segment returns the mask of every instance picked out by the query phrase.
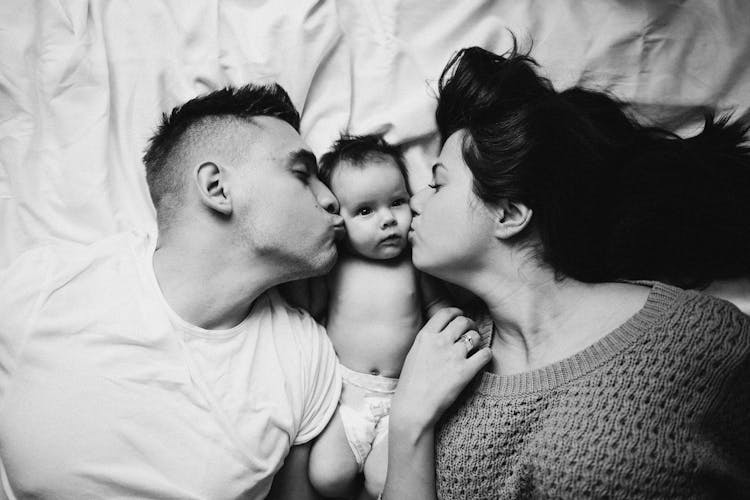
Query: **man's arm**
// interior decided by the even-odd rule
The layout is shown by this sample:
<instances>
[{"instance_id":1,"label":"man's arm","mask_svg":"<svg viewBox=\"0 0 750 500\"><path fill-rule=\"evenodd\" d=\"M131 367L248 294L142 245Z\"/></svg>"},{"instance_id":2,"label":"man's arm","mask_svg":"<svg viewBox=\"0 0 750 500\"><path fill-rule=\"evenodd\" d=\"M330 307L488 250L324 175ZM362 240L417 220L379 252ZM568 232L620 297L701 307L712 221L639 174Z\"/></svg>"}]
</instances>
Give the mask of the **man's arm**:
<instances>
[{"instance_id":1,"label":"man's arm","mask_svg":"<svg viewBox=\"0 0 750 500\"><path fill-rule=\"evenodd\" d=\"M292 446L284 464L274 478L271 490L267 498L270 500L287 500L291 499L298 500L316 500L320 498L313 489L309 481L308 470L309 455L311 446L309 442L301 445Z\"/></svg>"}]
</instances>

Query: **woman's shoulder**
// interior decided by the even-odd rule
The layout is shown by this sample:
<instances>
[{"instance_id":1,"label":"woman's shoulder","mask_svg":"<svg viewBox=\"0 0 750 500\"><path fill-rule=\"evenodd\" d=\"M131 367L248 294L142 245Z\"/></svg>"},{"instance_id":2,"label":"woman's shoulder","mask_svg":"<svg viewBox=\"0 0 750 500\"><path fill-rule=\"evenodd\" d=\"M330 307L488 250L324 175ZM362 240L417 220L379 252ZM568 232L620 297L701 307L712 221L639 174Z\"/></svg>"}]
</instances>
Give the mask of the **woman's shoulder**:
<instances>
[{"instance_id":1,"label":"woman's shoulder","mask_svg":"<svg viewBox=\"0 0 750 500\"><path fill-rule=\"evenodd\" d=\"M668 285L658 283L653 285L652 294L656 307L661 316L660 320L657 324L676 347L682 347L691 352L713 353L716 358L741 360L750 357L750 317L741 312L735 305L725 300L694 290L685 290Z\"/></svg>"},{"instance_id":2,"label":"woman's shoulder","mask_svg":"<svg viewBox=\"0 0 750 500\"><path fill-rule=\"evenodd\" d=\"M750 317L745 314L734 304L723 298L697 290L684 289L661 283L655 283L652 293L658 294L666 299L672 298L673 302L670 312L674 315L680 317L688 315L699 324L704 322L721 321L726 324L745 324L750 323Z\"/></svg>"}]
</instances>

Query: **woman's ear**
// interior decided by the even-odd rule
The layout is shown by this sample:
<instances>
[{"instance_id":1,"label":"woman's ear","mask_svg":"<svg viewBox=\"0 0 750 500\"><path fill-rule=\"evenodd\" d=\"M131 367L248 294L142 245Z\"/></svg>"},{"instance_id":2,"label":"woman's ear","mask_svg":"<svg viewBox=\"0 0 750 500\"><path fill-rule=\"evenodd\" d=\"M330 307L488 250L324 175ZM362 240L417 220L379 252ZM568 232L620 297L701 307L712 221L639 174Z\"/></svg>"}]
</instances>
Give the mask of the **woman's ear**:
<instances>
[{"instance_id":1,"label":"woman's ear","mask_svg":"<svg viewBox=\"0 0 750 500\"><path fill-rule=\"evenodd\" d=\"M196 167L194 177L202 203L208 207L224 215L230 215L232 212L232 202L226 172L219 166L212 162L204 162Z\"/></svg>"},{"instance_id":2,"label":"woman's ear","mask_svg":"<svg viewBox=\"0 0 750 500\"><path fill-rule=\"evenodd\" d=\"M509 239L521 233L530 223L533 213L532 209L522 203L503 199L493 211L495 218L495 228L494 235L499 239Z\"/></svg>"}]
</instances>

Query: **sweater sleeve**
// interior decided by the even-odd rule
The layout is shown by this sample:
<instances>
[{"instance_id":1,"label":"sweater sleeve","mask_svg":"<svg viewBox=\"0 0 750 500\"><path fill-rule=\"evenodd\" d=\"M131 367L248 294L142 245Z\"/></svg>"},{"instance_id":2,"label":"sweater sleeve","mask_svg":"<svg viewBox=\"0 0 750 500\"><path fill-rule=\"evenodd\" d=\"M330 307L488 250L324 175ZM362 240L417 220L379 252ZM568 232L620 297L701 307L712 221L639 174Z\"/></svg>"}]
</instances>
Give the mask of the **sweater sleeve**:
<instances>
[{"instance_id":1,"label":"sweater sleeve","mask_svg":"<svg viewBox=\"0 0 750 500\"><path fill-rule=\"evenodd\" d=\"M721 494L725 498L738 498L746 495L750 488L750 318L731 306L731 312L725 316L721 324L722 333L719 337L721 358L715 358L713 362L716 367L718 390L706 422L707 434L711 437L716 450L720 450L715 466L727 480L723 482L722 487L727 490Z\"/></svg>"}]
</instances>

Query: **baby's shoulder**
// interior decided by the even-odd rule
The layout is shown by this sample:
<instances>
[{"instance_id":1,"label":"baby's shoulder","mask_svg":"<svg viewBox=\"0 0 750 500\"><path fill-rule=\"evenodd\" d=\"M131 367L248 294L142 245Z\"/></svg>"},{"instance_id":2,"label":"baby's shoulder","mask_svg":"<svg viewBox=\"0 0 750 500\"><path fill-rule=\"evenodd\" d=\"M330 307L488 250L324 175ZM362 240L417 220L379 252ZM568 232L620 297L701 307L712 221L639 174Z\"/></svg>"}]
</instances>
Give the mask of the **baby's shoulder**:
<instances>
[{"instance_id":1,"label":"baby's shoulder","mask_svg":"<svg viewBox=\"0 0 750 500\"><path fill-rule=\"evenodd\" d=\"M372 291L381 290L400 290L405 291L418 289L418 273L409 260L401 262L388 262L349 257L340 261L328 278L329 289L335 290L344 290L351 292L358 290Z\"/></svg>"},{"instance_id":2,"label":"baby's shoulder","mask_svg":"<svg viewBox=\"0 0 750 500\"><path fill-rule=\"evenodd\" d=\"M400 276L412 279L416 277L418 272L409 259L402 259L398 261L385 261L369 259L365 259L354 256L347 256L339 260L332 274L353 276L358 279L362 278L383 279L393 279Z\"/></svg>"}]
</instances>

